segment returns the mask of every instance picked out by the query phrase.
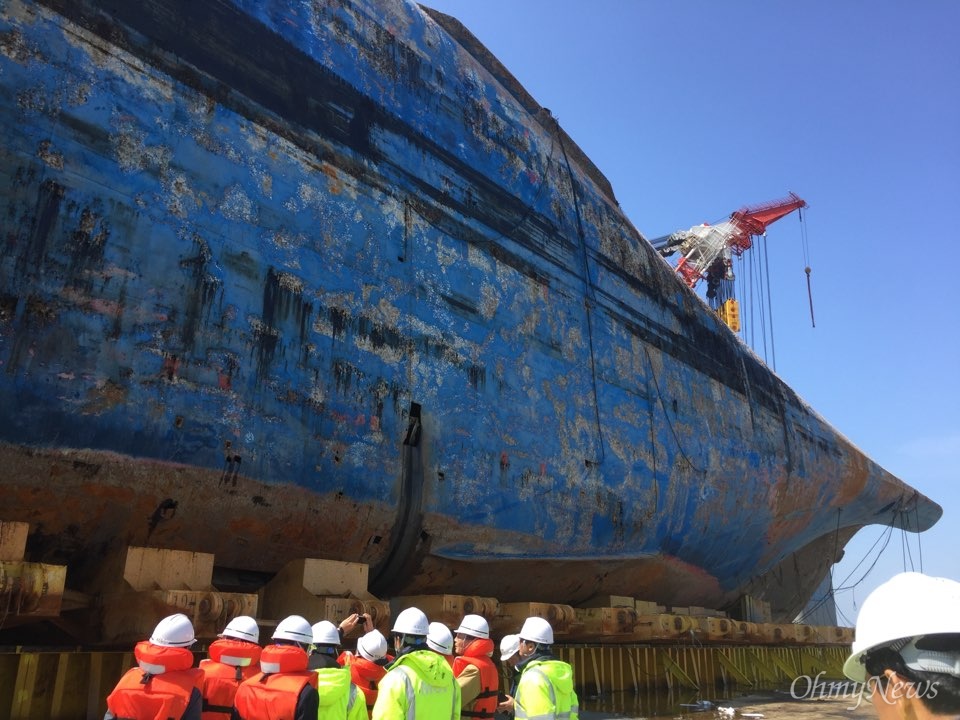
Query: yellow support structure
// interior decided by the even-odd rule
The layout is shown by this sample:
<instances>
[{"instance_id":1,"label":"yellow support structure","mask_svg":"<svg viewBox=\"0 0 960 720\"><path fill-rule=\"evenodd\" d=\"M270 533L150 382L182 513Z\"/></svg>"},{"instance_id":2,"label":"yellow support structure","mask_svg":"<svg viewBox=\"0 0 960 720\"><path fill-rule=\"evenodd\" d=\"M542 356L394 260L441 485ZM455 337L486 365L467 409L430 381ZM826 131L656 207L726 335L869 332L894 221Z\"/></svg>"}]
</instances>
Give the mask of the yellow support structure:
<instances>
[{"instance_id":1,"label":"yellow support structure","mask_svg":"<svg viewBox=\"0 0 960 720\"><path fill-rule=\"evenodd\" d=\"M823 672L828 675L837 676L843 676L842 668L843 662L837 663L835 658L832 654L821 651L830 650L834 648L819 648L820 652L813 652L807 648L800 649L800 659L802 666L803 674L811 677L816 676L819 672Z\"/></svg>"},{"instance_id":2,"label":"yellow support structure","mask_svg":"<svg viewBox=\"0 0 960 720\"><path fill-rule=\"evenodd\" d=\"M803 674L797 651L795 648L770 648L768 654L772 663L782 672L785 679L790 680Z\"/></svg>"},{"instance_id":3,"label":"yellow support structure","mask_svg":"<svg viewBox=\"0 0 960 720\"><path fill-rule=\"evenodd\" d=\"M105 699L123 673L134 665L133 654L128 652L87 652L83 651L37 652L16 648L15 652L0 652L0 717L12 720L29 720L40 717L52 720L72 720L85 717L102 717L106 709Z\"/></svg>"},{"instance_id":4,"label":"yellow support structure","mask_svg":"<svg viewBox=\"0 0 960 720\"><path fill-rule=\"evenodd\" d=\"M777 673L769 669L765 661L765 657L761 658L758 654L763 652L764 648L755 648L751 649L745 648L744 653L745 658L750 662L750 669L758 676L769 682L774 686L777 684L780 678Z\"/></svg>"},{"instance_id":5,"label":"yellow support structure","mask_svg":"<svg viewBox=\"0 0 960 720\"><path fill-rule=\"evenodd\" d=\"M746 674L746 673L739 668L734 661L726 656L722 650L718 650L716 657L721 666L729 672L737 683L749 686L754 684Z\"/></svg>"},{"instance_id":6,"label":"yellow support structure","mask_svg":"<svg viewBox=\"0 0 960 720\"><path fill-rule=\"evenodd\" d=\"M686 674L681 666L674 661L666 651L661 650L658 654L668 678L671 677L677 680L682 686L699 690L699 685Z\"/></svg>"}]
</instances>

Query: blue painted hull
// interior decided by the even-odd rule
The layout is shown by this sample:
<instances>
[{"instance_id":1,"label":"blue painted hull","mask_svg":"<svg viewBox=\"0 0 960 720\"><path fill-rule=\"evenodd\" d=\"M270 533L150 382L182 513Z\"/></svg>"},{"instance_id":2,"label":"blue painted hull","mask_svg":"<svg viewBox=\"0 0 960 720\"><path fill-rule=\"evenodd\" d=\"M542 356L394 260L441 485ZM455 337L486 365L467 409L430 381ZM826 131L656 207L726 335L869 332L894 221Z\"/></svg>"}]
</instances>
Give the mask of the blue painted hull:
<instances>
[{"instance_id":1,"label":"blue painted hull","mask_svg":"<svg viewBox=\"0 0 960 720\"><path fill-rule=\"evenodd\" d=\"M4 519L31 521L31 559L68 562L73 583L92 582L97 559L123 543L213 551L220 567L273 573L289 559L310 556L370 563L373 590L383 595L446 592L576 604L598 593L624 594L666 603L723 607L747 592L770 601L781 618L802 607L833 562L834 550L868 522L924 530L938 520L941 508L883 470L838 434L746 349L671 271L621 213L606 180L549 116L455 21L403 2L240 0L194 4L185 0L3 0L0 4L2 255L0 262L0 451Z\"/></svg>"}]
</instances>

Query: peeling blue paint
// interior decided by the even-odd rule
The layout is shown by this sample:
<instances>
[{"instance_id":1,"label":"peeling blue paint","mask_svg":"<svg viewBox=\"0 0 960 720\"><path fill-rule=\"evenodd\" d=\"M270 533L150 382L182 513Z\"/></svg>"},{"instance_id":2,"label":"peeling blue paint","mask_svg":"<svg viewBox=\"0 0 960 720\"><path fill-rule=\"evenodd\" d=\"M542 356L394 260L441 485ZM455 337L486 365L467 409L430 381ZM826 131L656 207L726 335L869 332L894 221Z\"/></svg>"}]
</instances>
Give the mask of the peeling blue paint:
<instances>
[{"instance_id":1,"label":"peeling blue paint","mask_svg":"<svg viewBox=\"0 0 960 720\"><path fill-rule=\"evenodd\" d=\"M405 562L402 591L472 592L487 582L502 599L531 599L526 569L510 573L508 557L557 562L535 592L555 602L573 602L603 591L706 605L732 602L744 591L768 595L782 614L803 604L833 560L818 555L786 589L762 581L785 560L836 531L838 510L847 536L866 522L900 522L921 530L938 519L940 509L863 456L754 357L679 280L622 215L603 176L525 92L465 48L468 41L410 2L248 0L224 3L5 0L0 4L1 182L5 206L0 223L0 440L17 458L71 450L113 454L132 466L168 462L208 473L216 486L259 488L251 501L233 500L232 517L284 524L289 509L260 491L306 488L319 523L300 544L274 545L256 560L228 547L230 518L210 517L208 535L195 536L227 565L258 561L268 570L293 552L380 564ZM686 568L686 585L663 586L639 560ZM2 479L11 491L50 484L44 470ZM443 571L445 559L478 563L471 577ZM160 493L171 471L160 470L156 487L129 483L134 494ZM204 515L181 500L174 524ZM351 499L354 509L327 513L332 496ZM30 519L36 508L8 504L5 514ZM140 522L133 517L108 527L118 535ZM44 532L57 535L57 520L43 517ZM571 590L570 573L586 576Z\"/></svg>"}]
</instances>

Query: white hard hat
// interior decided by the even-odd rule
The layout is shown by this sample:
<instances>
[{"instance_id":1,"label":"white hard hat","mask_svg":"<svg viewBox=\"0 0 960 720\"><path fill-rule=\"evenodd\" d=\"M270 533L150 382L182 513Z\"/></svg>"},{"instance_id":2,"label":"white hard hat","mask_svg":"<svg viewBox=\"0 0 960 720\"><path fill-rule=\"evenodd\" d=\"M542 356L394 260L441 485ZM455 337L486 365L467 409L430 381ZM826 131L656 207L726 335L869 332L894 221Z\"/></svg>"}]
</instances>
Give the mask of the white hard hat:
<instances>
[{"instance_id":1,"label":"white hard hat","mask_svg":"<svg viewBox=\"0 0 960 720\"><path fill-rule=\"evenodd\" d=\"M188 647L195 642L194 628L191 621L186 615L179 613L164 618L157 624L149 641L153 645L168 647Z\"/></svg>"},{"instance_id":2,"label":"white hard hat","mask_svg":"<svg viewBox=\"0 0 960 720\"><path fill-rule=\"evenodd\" d=\"M919 638L924 636L960 633L960 583L946 578L934 577L914 572L908 572L896 575L875 589L863 602L857 620L852 653L843 666L844 675L858 682L866 682L867 674L862 658L869 650L889 646L898 640ZM901 652L909 668L939 672L954 672L940 669L938 663L942 658L935 658L933 667L928 656L944 654L918 650L909 643Z\"/></svg>"},{"instance_id":3,"label":"white hard hat","mask_svg":"<svg viewBox=\"0 0 960 720\"><path fill-rule=\"evenodd\" d=\"M427 617L422 611L415 607L411 607L404 610L398 615L395 621L392 632L400 634L420 636L426 637L429 630Z\"/></svg>"},{"instance_id":4,"label":"white hard hat","mask_svg":"<svg viewBox=\"0 0 960 720\"><path fill-rule=\"evenodd\" d=\"M382 659L386 656L388 649L387 640L379 630L374 629L359 638L357 642L357 650L360 655L371 662L375 662Z\"/></svg>"},{"instance_id":5,"label":"white hard hat","mask_svg":"<svg viewBox=\"0 0 960 720\"><path fill-rule=\"evenodd\" d=\"M449 628L441 622L431 622L429 625L426 643L429 648L437 652L445 655L449 655L453 653L454 645L453 636Z\"/></svg>"},{"instance_id":6,"label":"white hard hat","mask_svg":"<svg viewBox=\"0 0 960 720\"><path fill-rule=\"evenodd\" d=\"M488 623L484 617L474 614L469 614L464 616L455 633L467 635L478 638L488 639L490 635Z\"/></svg>"},{"instance_id":7,"label":"white hard hat","mask_svg":"<svg viewBox=\"0 0 960 720\"><path fill-rule=\"evenodd\" d=\"M232 638L255 643L259 643L259 628L255 619L251 617L242 615L234 618L227 624L220 636L224 638Z\"/></svg>"},{"instance_id":8,"label":"white hard hat","mask_svg":"<svg viewBox=\"0 0 960 720\"><path fill-rule=\"evenodd\" d=\"M312 626L312 642L317 645L341 645L341 640L337 627L331 622L327 620L323 620L316 623Z\"/></svg>"},{"instance_id":9,"label":"white hard hat","mask_svg":"<svg viewBox=\"0 0 960 720\"><path fill-rule=\"evenodd\" d=\"M542 617L534 616L526 619L520 631L519 636L522 639L545 645L552 645L554 641L553 629L549 622Z\"/></svg>"},{"instance_id":10,"label":"white hard hat","mask_svg":"<svg viewBox=\"0 0 960 720\"><path fill-rule=\"evenodd\" d=\"M519 649L520 636L516 634L511 634L503 637L500 642L500 657L501 661L507 661L518 653Z\"/></svg>"},{"instance_id":11,"label":"white hard hat","mask_svg":"<svg viewBox=\"0 0 960 720\"><path fill-rule=\"evenodd\" d=\"M291 615L280 621L272 635L272 639L277 640L286 640L308 645L313 643L313 633L310 623L304 618L297 615Z\"/></svg>"}]
</instances>

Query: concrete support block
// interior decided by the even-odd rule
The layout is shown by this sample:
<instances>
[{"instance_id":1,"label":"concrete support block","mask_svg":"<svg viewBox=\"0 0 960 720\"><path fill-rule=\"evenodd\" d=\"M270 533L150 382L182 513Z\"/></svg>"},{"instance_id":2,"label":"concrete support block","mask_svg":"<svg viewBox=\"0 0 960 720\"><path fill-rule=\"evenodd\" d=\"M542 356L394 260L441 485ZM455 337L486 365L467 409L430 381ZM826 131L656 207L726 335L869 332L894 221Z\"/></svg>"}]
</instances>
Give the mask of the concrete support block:
<instances>
[{"instance_id":1,"label":"concrete support block","mask_svg":"<svg viewBox=\"0 0 960 720\"><path fill-rule=\"evenodd\" d=\"M389 602L379 600L370 594L367 587L368 566L364 564L306 558L302 558L290 562L259 592L261 612L274 623L292 614L301 615L313 623L327 619L336 624L352 613L369 613L375 626L383 632L388 632L391 615Z\"/></svg>"},{"instance_id":2,"label":"concrete support block","mask_svg":"<svg viewBox=\"0 0 960 720\"><path fill-rule=\"evenodd\" d=\"M483 616L488 622L492 628L501 612L499 601L495 598L443 594L437 595L404 596L394 598L391 604L397 613L406 608L416 607L423 611L431 621L442 622L453 630L458 627L461 620L466 614L474 614Z\"/></svg>"},{"instance_id":3,"label":"concrete support block","mask_svg":"<svg viewBox=\"0 0 960 720\"><path fill-rule=\"evenodd\" d=\"M26 543L29 531L29 524L24 522L0 521L0 561L19 561L25 559L25 553Z\"/></svg>"}]
</instances>

